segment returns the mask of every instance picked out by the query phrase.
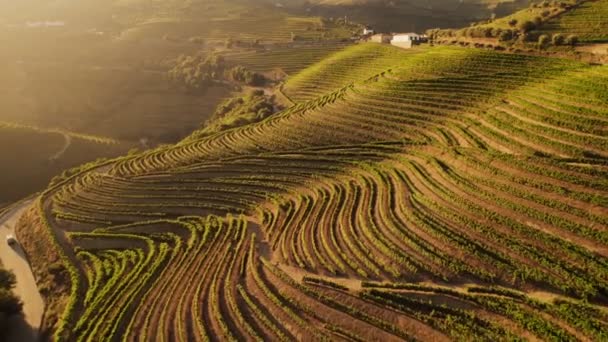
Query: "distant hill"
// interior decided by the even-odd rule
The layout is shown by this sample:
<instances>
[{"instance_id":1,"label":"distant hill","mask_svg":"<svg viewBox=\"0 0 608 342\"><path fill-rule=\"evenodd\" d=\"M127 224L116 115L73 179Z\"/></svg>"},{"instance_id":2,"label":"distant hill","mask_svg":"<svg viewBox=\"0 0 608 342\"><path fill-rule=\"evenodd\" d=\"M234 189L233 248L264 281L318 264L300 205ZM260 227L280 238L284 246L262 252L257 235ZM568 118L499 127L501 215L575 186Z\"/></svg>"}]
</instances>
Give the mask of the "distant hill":
<instances>
[{"instance_id":1,"label":"distant hill","mask_svg":"<svg viewBox=\"0 0 608 342\"><path fill-rule=\"evenodd\" d=\"M523 0L428 0L424 1L404 0L312 0L308 1L290 0L283 2L307 13L332 17L347 17L352 20L370 25L381 31L423 31L430 28L441 27L461 27L466 26L473 21L506 15L526 6L528 2Z\"/></svg>"}]
</instances>

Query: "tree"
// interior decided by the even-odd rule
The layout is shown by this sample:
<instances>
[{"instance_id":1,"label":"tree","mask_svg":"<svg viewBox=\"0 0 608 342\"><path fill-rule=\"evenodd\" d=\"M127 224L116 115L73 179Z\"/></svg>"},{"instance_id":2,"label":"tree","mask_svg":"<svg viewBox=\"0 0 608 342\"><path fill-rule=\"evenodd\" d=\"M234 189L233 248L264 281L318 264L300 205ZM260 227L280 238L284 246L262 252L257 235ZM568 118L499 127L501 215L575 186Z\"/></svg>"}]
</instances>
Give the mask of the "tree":
<instances>
[{"instance_id":1,"label":"tree","mask_svg":"<svg viewBox=\"0 0 608 342\"><path fill-rule=\"evenodd\" d=\"M16 278L14 274L13 273L9 271L4 269L0 269L0 288L11 289L15 286L16 282Z\"/></svg>"},{"instance_id":2,"label":"tree","mask_svg":"<svg viewBox=\"0 0 608 342\"><path fill-rule=\"evenodd\" d=\"M18 297L9 290L7 289L0 288L0 312L10 316L10 315L14 315L20 313L22 308L22 303Z\"/></svg>"},{"instance_id":3,"label":"tree","mask_svg":"<svg viewBox=\"0 0 608 342\"><path fill-rule=\"evenodd\" d=\"M563 45L565 40L565 37L561 34L558 33L553 35L552 40L553 45L558 46Z\"/></svg>"},{"instance_id":4,"label":"tree","mask_svg":"<svg viewBox=\"0 0 608 342\"><path fill-rule=\"evenodd\" d=\"M505 30L501 32L498 38L499 38L499 41L509 41L513 39L513 32L510 30Z\"/></svg>"},{"instance_id":5,"label":"tree","mask_svg":"<svg viewBox=\"0 0 608 342\"><path fill-rule=\"evenodd\" d=\"M244 83L248 85L255 86L262 86L266 82L266 78L262 75L258 73L247 70L244 66L237 66L230 69L227 73L227 75L232 81Z\"/></svg>"},{"instance_id":6,"label":"tree","mask_svg":"<svg viewBox=\"0 0 608 342\"><path fill-rule=\"evenodd\" d=\"M515 27L517 25L518 21L517 19L511 19L512 20L509 20L508 24L510 25L508 26Z\"/></svg>"},{"instance_id":7,"label":"tree","mask_svg":"<svg viewBox=\"0 0 608 342\"><path fill-rule=\"evenodd\" d=\"M579 41L579 37L576 35L569 35L566 39L566 44L573 46L575 46L577 45Z\"/></svg>"},{"instance_id":8,"label":"tree","mask_svg":"<svg viewBox=\"0 0 608 342\"><path fill-rule=\"evenodd\" d=\"M535 26L534 22L528 20L521 23L520 22L519 28L523 33L527 33L535 29L536 28L536 24Z\"/></svg>"},{"instance_id":9,"label":"tree","mask_svg":"<svg viewBox=\"0 0 608 342\"><path fill-rule=\"evenodd\" d=\"M7 270L0 268L0 336L6 335L9 326L8 319L9 317L20 313L23 305L21 301L11 290L16 285L16 279L14 274Z\"/></svg>"},{"instance_id":10,"label":"tree","mask_svg":"<svg viewBox=\"0 0 608 342\"><path fill-rule=\"evenodd\" d=\"M551 40L549 36L545 34L543 34L539 36L538 41L538 45L539 49L542 49L548 45Z\"/></svg>"}]
</instances>

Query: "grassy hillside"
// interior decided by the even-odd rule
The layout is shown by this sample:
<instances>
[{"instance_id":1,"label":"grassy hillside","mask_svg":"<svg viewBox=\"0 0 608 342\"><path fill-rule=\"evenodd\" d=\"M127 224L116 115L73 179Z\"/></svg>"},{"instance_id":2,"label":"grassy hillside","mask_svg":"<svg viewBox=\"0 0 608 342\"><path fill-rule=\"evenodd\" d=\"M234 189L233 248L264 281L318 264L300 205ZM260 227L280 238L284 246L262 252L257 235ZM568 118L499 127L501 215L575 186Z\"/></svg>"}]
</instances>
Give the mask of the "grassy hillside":
<instances>
[{"instance_id":1,"label":"grassy hillside","mask_svg":"<svg viewBox=\"0 0 608 342\"><path fill-rule=\"evenodd\" d=\"M552 17L556 16L560 13L565 13L571 9L566 7L576 5L577 0L566 0L568 1L556 2L532 2L529 7L526 8L509 15L492 20L488 23L480 26L502 29L509 29L515 27L524 22L529 21L534 22L535 20L542 21L548 20Z\"/></svg>"},{"instance_id":2,"label":"grassy hillside","mask_svg":"<svg viewBox=\"0 0 608 342\"><path fill-rule=\"evenodd\" d=\"M166 339L225 339L292 340L296 339L511 340L521 338L545 340L603 340L607 337L608 321L603 305L608 291L608 191L606 161L608 157L607 68L565 60L444 47L397 54L382 46L365 45L348 48L292 78L310 89L323 76L322 93L263 121L200 138L196 134L182 142L93 167L45 191L17 231L41 282L53 290L47 314L56 313L62 319L48 326L58 340L161 336ZM56 280L48 272L49 259L69 281ZM35 251L48 250L43 258Z\"/></svg>"},{"instance_id":3,"label":"grassy hillside","mask_svg":"<svg viewBox=\"0 0 608 342\"><path fill-rule=\"evenodd\" d=\"M552 1L532 2L529 7L505 17L474 23L469 27L455 30L451 29L431 30L427 32L435 43L501 50L507 50L511 52L523 52L544 55L566 57L590 63L604 64L608 63L608 45L600 43L608 42L605 16L606 0L570 0L566 1Z\"/></svg>"},{"instance_id":4,"label":"grassy hillside","mask_svg":"<svg viewBox=\"0 0 608 342\"><path fill-rule=\"evenodd\" d=\"M564 33L577 35L582 42L608 42L608 6L608 1L604 0L596 0L594 1L588 1L583 3L572 10L548 21L541 27L540 32L548 34Z\"/></svg>"},{"instance_id":5,"label":"grassy hillside","mask_svg":"<svg viewBox=\"0 0 608 342\"><path fill-rule=\"evenodd\" d=\"M421 53L421 49L406 50L391 46L369 43L351 47L333 54L290 78L285 85L284 92L293 100L298 102L313 99L357 81L363 81L387 70L387 66L399 65L400 61L413 54Z\"/></svg>"},{"instance_id":6,"label":"grassy hillside","mask_svg":"<svg viewBox=\"0 0 608 342\"><path fill-rule=\"evenodd\" d=\"M552 2L546 1L533 3L530 7L514 13L508 16L494 20L489 23L477 26L481 28L486 27L505 30L510 29L521 29L522 23L529 22L535 23L529 31L532 31L531 37L536 38L542 34L547 34L551 36L556 34L569 35L576 35L580 41L585 43L604 42L608 40L608 24L606 19L606 14L608 10L608 1L604 0L579 0L577 1L570 1Z\"/></svg>"},{"instance_id":7,"label":"grassy hillside","mask_svg":"<svg viewBox=\"0 0 608 342\"><path fill-rule=\"evenodd\" d=\"M234 50L223 52L222 56L236 64L242 65L254 71L270 74L276 73L278 77L295 74L303 69L324 59L334 53L348 46L348 43L328 42L330 43L322 43L299 45L280 45L259 49L254 49Z\"/></svg>"}]
</instances>

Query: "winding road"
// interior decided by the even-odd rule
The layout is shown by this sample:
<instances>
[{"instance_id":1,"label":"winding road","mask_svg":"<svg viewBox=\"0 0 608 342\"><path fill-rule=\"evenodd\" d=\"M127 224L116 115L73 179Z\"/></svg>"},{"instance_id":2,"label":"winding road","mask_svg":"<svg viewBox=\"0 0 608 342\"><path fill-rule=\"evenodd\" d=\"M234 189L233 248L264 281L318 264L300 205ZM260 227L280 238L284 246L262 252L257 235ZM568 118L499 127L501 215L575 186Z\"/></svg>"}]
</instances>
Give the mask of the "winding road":
<instances>
[{"instance_id":1,"label":"winding road","mask_svg":"<svg viewBox=\"0 0 608 342\"><path fill-rule=\"evenodd\" d=\"M4 268L12 271L16 276L17 282L14 291L23 301L23 316L15 317L11 319L15 320L11 323L12 329L12 335L6 337L0 336L0 340L10 342L20 342L37 341L39 328L44 310L44 302L38 290L34 276L26 258L23 250L19 245L9 246L6 242L6 236L10 234L14 234L14 227L18 221L23 212L32 204L32 199L21 203L4 214L0 216L0 259Z\"/></svg>"}]
</instances>

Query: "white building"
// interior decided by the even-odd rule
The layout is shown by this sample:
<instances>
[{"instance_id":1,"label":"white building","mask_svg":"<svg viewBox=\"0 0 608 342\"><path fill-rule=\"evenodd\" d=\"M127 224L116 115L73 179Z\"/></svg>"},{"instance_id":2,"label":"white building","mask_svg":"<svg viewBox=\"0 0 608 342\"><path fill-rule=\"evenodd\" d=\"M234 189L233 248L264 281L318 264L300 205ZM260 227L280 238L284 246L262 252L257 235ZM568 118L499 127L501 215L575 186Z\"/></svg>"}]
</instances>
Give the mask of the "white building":
<instances>
[{"instance_id":1,"label":"white building","mask_svg":"<svg viewBox=\"0 0 608 342\"><path fill-rule=\"evenodd\" d=\"M394 34L394 39L398 39L396 40L401 42L405 41L409 41L416 42L421 40L421 36L419 34L413 33L400 33L395 35Z\"/></svg>"},{"instance_id":2,"label":"white building","mask_svg":"<svg viewBox=\"0 0 608 342\"><path fill-rule=\"evenodd\" d=\"M424 41L425 41L424 37L415 33L402 33L398 34L395 34L391 40L391 44L402 48L411 48L413 44L418 44Z\"/></svg>"},{"instance_id":3,"label":"white building","mask_svg":"<svg viewBox=\"0 0 608 342\"><path fill-rule=\"evenodd\" d=\"M391 41L393 37L392 35L388 34L376 34L372 36L371 35L370 41L372 42L384 44L389 44Z\"/></svg>"},{"instance_id":4,"label":"white building","mask_svg":"<svg viewBox=\"0 0 608 342\"><path fill-rule=\"evenodd\" d=\"M372 35L376 32L370 27L365 27L363 30L363 35Z\"/></svg>"}]
</instances>

